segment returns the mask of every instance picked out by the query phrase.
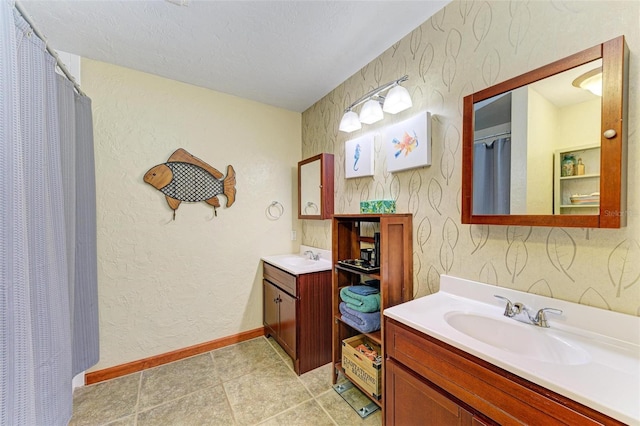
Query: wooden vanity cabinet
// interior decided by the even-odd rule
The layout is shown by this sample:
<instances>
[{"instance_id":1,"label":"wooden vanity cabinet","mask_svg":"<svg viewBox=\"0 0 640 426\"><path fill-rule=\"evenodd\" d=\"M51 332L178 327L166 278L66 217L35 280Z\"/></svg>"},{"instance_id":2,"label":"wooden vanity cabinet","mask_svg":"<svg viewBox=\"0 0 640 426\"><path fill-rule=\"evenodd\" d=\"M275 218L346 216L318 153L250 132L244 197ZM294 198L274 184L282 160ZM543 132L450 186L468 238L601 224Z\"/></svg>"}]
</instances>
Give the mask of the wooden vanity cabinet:
<instances>
[{"instance_id":1,"label":"wooden vanity cabinet","mask_svg":"<svg viewBox=\"0 0 640 426\"><path fill-rule=\"evenodd\" d=\"M264 320L264 325L267 330L268 334L276 339L282 348L294 359L296 355L296 318L295 301L296 299L267 280L263 280L264 300L263 298Z\"/></svg>"},{"instance_id":2,"label":"wooden vanity cabinet","mask_svg":"<svg viewBox=\"0 0 640 426\"><path fill-rule=\"evenodd\" d=\"M385 344L385 425L478 425L482 424L519 425L622 425L622 423L588 407L531 382L445 343L389 318L385 318L384 336Z\"/></svg>"},{"instance_id":3,"label":"wooden vanity cabinet","mask_svg":"<svg viewBox=\"0 0 640 426\"><path fill-rule=\"evenodd\" d=\"M417 425L459 426L477 424L487 424L482 422L473 422L474 416L448 396L444 395L441 391L431 385L412 372L393 360L387 360L385 367L387 377L386 382L388 389L388 400L385 412L387 425L393 424L405 426Z\"/></svg>"},{"instance_id":4,"label":"wooden vanity cabinet","mask_svg":"<svg viewBox=\"0 0 640 426\"><path fill-rule=\"evenodd\" d=\"M331 361L331 271L317 272L295 276L268 263L263 263L263 322L265 329L265 335L273 337L292 359L295 372L299 375L323 365Z\"/></svg>"}]
</instances>

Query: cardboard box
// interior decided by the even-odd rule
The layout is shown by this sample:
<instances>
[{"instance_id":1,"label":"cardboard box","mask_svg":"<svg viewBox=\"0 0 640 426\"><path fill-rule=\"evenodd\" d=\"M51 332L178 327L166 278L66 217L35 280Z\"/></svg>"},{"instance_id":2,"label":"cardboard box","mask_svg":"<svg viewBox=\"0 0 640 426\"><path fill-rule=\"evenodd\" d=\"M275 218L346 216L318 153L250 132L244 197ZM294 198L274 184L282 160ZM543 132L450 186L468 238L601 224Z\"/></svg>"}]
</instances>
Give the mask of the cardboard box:
<instances>
[{"instance_id":1,"label":"cardboard box","mask_svg":"<svg viewBox=\"0 0 640 426\"><path fill-rule=\"evenodd\" d=\"M377 362L371 360L355 349L361 344L369 345L381 356L381 346L367 338L366 336L361 334L342 341L342 366L347 377L357 384L370 395L377 399L381 399L381 371L382 363L381 359Z\"/></svg>"},{"instance_id":2,"label":"cardboard box","mask_svg":"<svg viewBox=\"0 0 640 426\"><path fill-rule=\"evenodd\" d=\"M377 213L381 214L386 213L396 213L396 202L393 200L371 200L367 201L360 201L360 213Z\"/></svg>"}]
</instances>

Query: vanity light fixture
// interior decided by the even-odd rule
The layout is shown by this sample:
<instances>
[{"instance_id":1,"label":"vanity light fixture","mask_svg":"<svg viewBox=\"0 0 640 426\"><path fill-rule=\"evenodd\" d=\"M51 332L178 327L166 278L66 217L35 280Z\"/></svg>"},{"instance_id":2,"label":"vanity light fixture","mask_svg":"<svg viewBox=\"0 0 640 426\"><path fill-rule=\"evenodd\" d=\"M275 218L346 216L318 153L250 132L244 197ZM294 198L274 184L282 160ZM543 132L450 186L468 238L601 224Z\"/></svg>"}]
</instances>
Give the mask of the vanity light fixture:
<instances>
[{"instance_id":1,"label":"vanity light fixture","mask_svg":"<svg viewBox=\"0 0 640 426\"><path fill-rule=\"evenodd\" d=\"M389 91L384 102L383 111L391 114L395 114L411 107L412 105L412 101L410 95L408 91L404 86L396 85L389 90Z\"/></svg>"},{"instance_id":2,"label":"vanity light fixture","mask_svg":"<svg viewBox=\"0 0 640 426\"><path fill-rule=\"evenodd\" d=\"M384 117L382 108L378 99L370 99L366 101L361 110L359 117L360 123L370 124L374 123L383 119Z\"/></svg>"},{"instance_id":3,"label":"vanity light fixture","mask_svg":"<svg viewBox=\"0 0 640 426\"><path fill-rule=\"evenodd\" d=\"M345 113L342 118L339 126L339 130L346 132L352 132L361 129L362 127L361 123L359 119L358 114L350 109L348 109Z\"/></svg>"},{"instance_id":4,"label":"vanity light fixture","mask_svg":"<svg viewBox=\"0 0 640 426\"><path fill-rule=\"evenodd\" d=\"M581 75L575 79L572 83L573 86L589 91L595 95L601 97L602 95L602 68L600 67L589 71Z\"/></svg>"},{"instance_id":5,"label":"vanity light fixture","mask_svg":"<svg viewBox=\"0 0 640 426\"><path fill-rule=\"evenodd\" d=\"M346 109L339 126L339 130L348 133L361 129L361 123L370 124L374 123L383 119L384 115L383 111L388 113L393 114L406 110L412 106L412 101L407 89L399 84L409 79L407 75L398 79L385 84L369 92L354 102ZM364 102L364 104L359 116L353 109ZM388 91L387 95L382 97L382 93Z\"/></svg>"}]
</instances>

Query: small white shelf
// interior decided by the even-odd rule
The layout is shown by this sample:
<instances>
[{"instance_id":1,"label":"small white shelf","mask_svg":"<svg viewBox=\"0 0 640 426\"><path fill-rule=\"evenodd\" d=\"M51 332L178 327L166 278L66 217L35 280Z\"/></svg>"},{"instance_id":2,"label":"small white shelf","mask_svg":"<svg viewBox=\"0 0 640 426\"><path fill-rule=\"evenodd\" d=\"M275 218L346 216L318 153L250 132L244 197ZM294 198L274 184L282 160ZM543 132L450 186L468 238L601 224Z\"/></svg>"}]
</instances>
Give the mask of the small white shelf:
<instances>
[{"instance_id":1,"label":"small white shelf","mask_svg":"<svg viewBox=\"0 0 640 426\"><path fill-rule=\"evenodd\" d=\"M601 186L600 178L601 150L600 143L594 144L568 147L554 151L554 214L588 214L592 214L599 209L599 204L570 204L570 197L574 194L591 194L595 192L600 192ZM562 160L564 155L569 153L573 154L576 159L581 158L586 166L586 171L596 171L596 173L589 173L581 175L561 176L562 166ZM582 213L569 209L582 209Z\"/></svg>"},{"instance_id":2,"label":"small white shelf","mask_svg":"<svg viewBox=\"0 0 640 426\"><path fill-rule=\"evenodd\" d=\"M599 208L599 204L581 204L577 205L573 204L568 204L570 205L560 205L560 208Z\"/></svg>"},{"instance_id":3,"label":"small white shelf","mask_svg":"<svg viewBox=\"0 0 640 426\"><path fill-rule=\"evenodd\" d=\"M598 173L596 174L589 174L570 176L565 176L558 178L561 180L572 180L576 179L595 178L599 178L600 176L600 174Z\"/></svg>"}]
</instances>

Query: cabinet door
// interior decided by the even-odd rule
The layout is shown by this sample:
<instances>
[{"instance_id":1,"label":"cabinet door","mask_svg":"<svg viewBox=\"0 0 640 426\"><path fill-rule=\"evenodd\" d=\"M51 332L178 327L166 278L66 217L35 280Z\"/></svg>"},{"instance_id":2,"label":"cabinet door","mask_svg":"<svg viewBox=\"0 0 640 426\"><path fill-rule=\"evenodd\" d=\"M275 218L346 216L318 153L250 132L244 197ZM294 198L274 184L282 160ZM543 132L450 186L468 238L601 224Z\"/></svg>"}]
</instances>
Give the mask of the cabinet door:
<instances>
[{"instance_id":1,"label":"cabinet door","mask_svg":"<svg viewBox=\"0 0 640 426\"><path fill-rule=\"evenodd\" d=\"M269 282L263 279L263 323L269 334L276 339L279 332L278 325L279 321L278 306L278 298L279 290Z\"/></svg>"},{"instance_id":2,"label":"cabinet door","mask_svg":"<svg viewBox=\"0 0 640 426\"><path fill-rule=\"evenodd\" d=\"M440 426L455 425L472 425L472 415L456 403L405 370L392 360L387 359L385 366L387 378L385 395L386 399L385 406L385 420L387 425L411 426L436 425Z\"/></svg>"},{"instance_id":3,"label":"cabinet door","mask_svg":"<svg viewBox=\"0 0 640 426\"><path fill-rule=\"evenodd\" d=\"M296 320L296 299L283 291L279 291L279 325L280 327L279 332L281 343L285 346L285 349L293 359L297 359L296 352L296 331L297 327Z\"/></svg>"}]
</instances>

